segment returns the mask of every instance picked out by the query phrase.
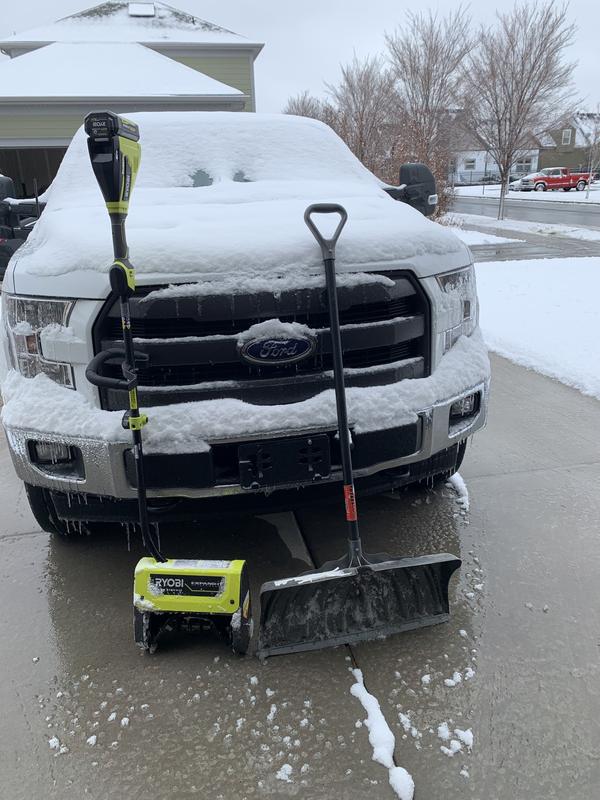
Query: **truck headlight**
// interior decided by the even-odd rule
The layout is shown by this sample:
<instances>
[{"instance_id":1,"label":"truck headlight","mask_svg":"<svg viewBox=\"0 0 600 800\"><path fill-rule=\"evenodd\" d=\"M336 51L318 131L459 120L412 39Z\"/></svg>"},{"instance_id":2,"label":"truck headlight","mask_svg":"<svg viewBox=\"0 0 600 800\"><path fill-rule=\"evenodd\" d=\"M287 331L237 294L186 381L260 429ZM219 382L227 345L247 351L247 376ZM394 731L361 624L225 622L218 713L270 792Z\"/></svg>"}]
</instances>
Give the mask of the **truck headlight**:
<instances>
[{"instance_id":1,"label":"truck headlight","mask_svg":"<svg viewBox=\"0 0 600 800\"><path fill-rule=\"evenodd\" d=\"M40 336L41 331L48 325L57 325L66 326L75 301L70 300L21 297L16 295L2 294L2 315L8 336L10 356L12 367L26 377L33 377L42 372L56 382L69 388L75 388L72 367L68 364L44 359Z\"/></svg>"},{"instance_id":2,"label":"truck headlight","mask_svg":"<svg viewBox=\"0 0 600 800\"><path fill-rule=\"evenodd\" d=\"M446 296L451 308L451 316L455 323L443 332L443 350L444 354L451 348L461 335L471 335L477 326L478 320L478 304L474 266L470 266L442 274L436 276L437 283Z\"/></svg>"}]
</instances>

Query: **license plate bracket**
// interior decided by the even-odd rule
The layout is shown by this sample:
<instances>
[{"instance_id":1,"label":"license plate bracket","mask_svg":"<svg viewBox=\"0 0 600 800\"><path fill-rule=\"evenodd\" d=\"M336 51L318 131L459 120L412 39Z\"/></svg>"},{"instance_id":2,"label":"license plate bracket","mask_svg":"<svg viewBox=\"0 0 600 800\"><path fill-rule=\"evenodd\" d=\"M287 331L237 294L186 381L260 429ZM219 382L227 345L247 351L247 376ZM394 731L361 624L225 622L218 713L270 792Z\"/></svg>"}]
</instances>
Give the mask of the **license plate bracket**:
<instances>
[{"instance_id":1,"label":"license plate bracket","mask_svg":"<svg viewBox=\"0 0 600 800\"><path fill-rule=\"evenodd\" d=\"M256 489L296 483L305 484L321 480L328 477L331 471L330 439L325 433L307 437L268 440L240 444L238 448L240 483L243 489Z\"/></svg>"}]
</instances>

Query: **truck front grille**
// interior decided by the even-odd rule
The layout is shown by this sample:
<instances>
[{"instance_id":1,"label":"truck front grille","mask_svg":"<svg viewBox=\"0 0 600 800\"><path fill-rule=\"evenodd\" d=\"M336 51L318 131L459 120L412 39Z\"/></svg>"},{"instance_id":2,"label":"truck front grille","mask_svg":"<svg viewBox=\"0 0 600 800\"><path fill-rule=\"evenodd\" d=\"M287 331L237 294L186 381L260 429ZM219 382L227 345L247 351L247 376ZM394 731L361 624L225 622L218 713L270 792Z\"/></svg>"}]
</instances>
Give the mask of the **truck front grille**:
<instances>
[{"instance_id":1,"label":"truck front grille","mask_svg":"<svg viewBox=\"0 0 600 800\"><path fill-rule=\"evenodd\" d=\"M279 293L259 292L253 294L168 297L149 293L165 287L155 286L138 291L131 301L132 328L136 349L147 354L149 360L139 371L141 407L224 397L231 397L262 405L298 402L333 386L331 346L325 288L292 290ZM342 286L338 290L344 359L348 386L382 385L403 379L423 377L429 374L429 303L417 280L408 272L384 273L391 281ZM240 357L237 336L255 324L270 319L306 324L315 331L316 345L314 353L304 360L288 365L256 365L247 363ZM108 300L94 327L95 351L120 345L119 303ZM124 392L102 390L102 407L111 410L125 409L127 397ZM119 364L109 364L105 374L120 376Z\"/></svg>"}]
</instances>

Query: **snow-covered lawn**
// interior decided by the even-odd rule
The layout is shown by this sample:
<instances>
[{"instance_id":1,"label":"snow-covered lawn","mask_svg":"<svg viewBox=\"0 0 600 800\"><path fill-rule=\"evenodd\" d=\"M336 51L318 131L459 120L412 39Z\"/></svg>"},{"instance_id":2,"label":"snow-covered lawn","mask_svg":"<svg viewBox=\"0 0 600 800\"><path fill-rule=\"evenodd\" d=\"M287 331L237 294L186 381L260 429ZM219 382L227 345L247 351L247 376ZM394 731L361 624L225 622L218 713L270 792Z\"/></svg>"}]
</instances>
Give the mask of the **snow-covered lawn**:
<instances>
[{"instance_id":1,"label":"snow-covered lawn","mask_svg":"<svg viewBox=\"0 0 600 800\"><path fill-rule=\"evenodd\" d=\"M519 364L555 378L600 400L600 348L598 341L600 326L600 257L584 258L547 259L482 263L476 265L478 289L480 301L480 323L489 348Z\"/></svg>"},{"instance_id":2,"label":"snow-covered lawn","mask_svg":"<svg viewBox=\"0 0 600 800\"><path fill-rule=\"evenodd\" d=\"M468 246L494 244L505 244L522 240L496 236L492 234L487 234L477 231L469 230L459 227L450 226L450 230ZM450 215L452 218L456 215Z\"/></svg>"},{"instance_id":3,"label":"snow-covered lawn","mask_svg":"<svg viewBox=\"0 0 600 800\"><path fill-rule=\"evenodd\" d=\"M477 233L454 227L462 225L476 225L480 227L498 228L523 233L564 236L585 241L600 241L600 228L596 229L560 224L550 224L531 221L524 221L508 219L500 221L488 216L450 212L445 217L445 223L459 236L459 230L462 234ZM467 244L484 244L488 242L476 241L470 242L463 238ZM516 241L509 239L504 239L497 237L499 242ZM598 215L598 223L600 227L600 209ZM488 234L480 234L484 236L491 236Z\"/></svg>"},{"instance_id":4,"label":"snow-covered lawn","mask_svg":"<svg viewBox=\"0 0 600 800\"><path fill-rule=\"evenodd\" d=\"M574 189L567 192L560 190L542 192L530 191L525 192L517 191L510 191L508 195L509 199L536 201L574 202L579 203L600 203L600 182L595 182L590 188L589 198L587 200L585 191L579 192ZM457 196L500 198L500 184L492 184L490 185L456 186L454 190Z\"/></svg>"}]
</instances>

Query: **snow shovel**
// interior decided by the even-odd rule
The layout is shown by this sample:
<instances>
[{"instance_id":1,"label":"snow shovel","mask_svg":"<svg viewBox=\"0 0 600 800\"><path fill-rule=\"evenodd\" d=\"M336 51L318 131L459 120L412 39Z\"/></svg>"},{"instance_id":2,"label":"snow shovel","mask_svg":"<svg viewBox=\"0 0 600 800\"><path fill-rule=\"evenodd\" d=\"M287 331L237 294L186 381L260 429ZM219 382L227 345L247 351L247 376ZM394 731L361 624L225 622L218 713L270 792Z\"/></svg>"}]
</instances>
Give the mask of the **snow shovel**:
<instances>
[{"instance_id":1,"label":"snow shovel","mask_svg":"<svg viewBox=\"0 0 600 800\"><path fill-rule=\"evenodd\" d=\"M264 583L260 591L261 613L258 653L259 658L370 640L447 621L449 617L448 587L451 576L462 563L458 557L445 553L409 558L394 558L386 554L366 555L363 551L359 531L351 455L350 434L348 425L335 269L335 246L347 219L347 211L338 204L313 204L306 209L304 219L321 248L324 263L329 310L334 370L334 380L343 477L343 488L348 536L348 553L342 558L299 576ZM338 214L340 219L332 238L324 238L313 220L313 214Z\"/></svg>"}]
</instances>

